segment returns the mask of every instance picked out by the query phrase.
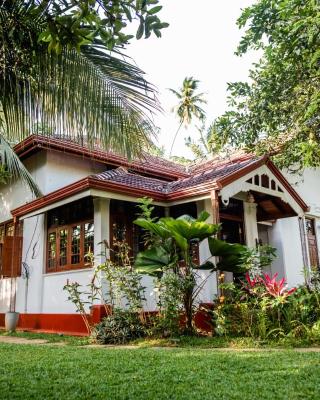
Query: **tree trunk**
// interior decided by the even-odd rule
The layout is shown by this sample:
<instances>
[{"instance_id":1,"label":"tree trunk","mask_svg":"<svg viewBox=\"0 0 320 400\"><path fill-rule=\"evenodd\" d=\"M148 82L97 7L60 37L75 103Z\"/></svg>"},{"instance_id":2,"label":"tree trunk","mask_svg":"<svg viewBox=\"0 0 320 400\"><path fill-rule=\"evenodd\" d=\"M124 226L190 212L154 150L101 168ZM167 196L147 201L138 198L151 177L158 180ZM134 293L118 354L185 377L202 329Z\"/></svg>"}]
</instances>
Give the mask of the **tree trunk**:
<instances>
[{"instance_id":1,"label":"tree trunk","mask_svg":"<svg viewBox=\"0 0 320 400\"><path fill-rule=\"evenodd\" d=\"M171 147L169 155L169 157L171 157L173 148L174 145L179 131L181 129L182 123L183 122L181 122L175 134Z\"/></svg>"}]
</instances>

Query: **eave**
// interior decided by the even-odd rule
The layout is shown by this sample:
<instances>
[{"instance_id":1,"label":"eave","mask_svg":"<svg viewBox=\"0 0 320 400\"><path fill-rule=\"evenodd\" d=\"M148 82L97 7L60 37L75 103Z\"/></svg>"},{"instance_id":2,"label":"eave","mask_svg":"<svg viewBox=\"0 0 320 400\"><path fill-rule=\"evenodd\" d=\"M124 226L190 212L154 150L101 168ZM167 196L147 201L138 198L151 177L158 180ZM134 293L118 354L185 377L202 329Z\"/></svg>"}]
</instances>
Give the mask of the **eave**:
<instances>
[{"instance_id":1,"label":"eave","mask_svg":"<svg viewBox=\"0 0 320 400\"><path fill-rule=\"evenodd\" d=\"M228 175L216 180L212 180L201 184L188 187L169 193L160 192L155 190L143 188L133 187L127 184L116 182L99 180L91 176L80 180L67 186L17 208L11 211L12 215L17 218L35 211L39 209L55 203L63 199L82 192L89 189L96 189L116 193L123 194L134 197L141 197L145 196L150 197L155 201L166 203L170 206L170 203L178 200L190 199L205 195L210 196L212 191L219 191L224 187L258 168L264 164L273 172L288 192L299 205L304 212L310 210L302 199L272 162L267 157L263 157Z\"/></svg>"},{"instance_id":2,"label":"eave","mask_svg":"<svg viewBox=\"0 0 320 400\"><path fill-rule=\"evenodd\" d=\"M66 143L58 139L35 135L32 135L27 138L15 146L14 150L18 156L22 159L30 155L34 152L41 149L49 151L54 151L66 153L79 157L88 159L117 167L121 166L135 170L135 171L163 178L167 180L174 180L189 177L188 173L168 168L162 165L157 169L152 166L139 161L128 161L125 157L112 153L108 153L104 151L95 149L90 149L71 142Z\"/></svg>"}]
</instances>

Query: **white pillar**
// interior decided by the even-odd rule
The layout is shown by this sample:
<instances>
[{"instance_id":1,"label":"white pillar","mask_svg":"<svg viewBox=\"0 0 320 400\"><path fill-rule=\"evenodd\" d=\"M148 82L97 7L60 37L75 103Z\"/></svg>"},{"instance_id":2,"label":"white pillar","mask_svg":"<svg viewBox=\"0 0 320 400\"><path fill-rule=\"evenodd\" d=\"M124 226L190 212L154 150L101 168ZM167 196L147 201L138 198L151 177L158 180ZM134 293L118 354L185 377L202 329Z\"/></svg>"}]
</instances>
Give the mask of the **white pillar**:
<instances>
[{"instance_id":1,"label":"white pillar","mask_svg":"<svg viewBox=\"0 0 320 400\"><path fill-rule=\"evenodd\" d=\"M218 293L217 286L217 281L216 272L211 275L211 276L206 283L200 294L200 301L205 303L212 302L214 298ZM201 211L207 211L210 215L206 222L213 223L214 216L213 213L212 202L210 198L201 201L197 201L197 214L199 215ZM214 262L214 257L212 257L209 249L208 240L205 240L200 243L199 248L199 257L200 265L208 260ZM200 281L204 279L209 275L209 271L199 271Z\"/></svg>"},{"instance_id":2,"label":"white pillar","mask_svg":"<svg viewBox=\"0 0 320 400\"><path fill-rule=\"evenodd\" d=\"M93 200L94 204L94 248L95 264L97 265L101 264L105 261L105 257L103 254L105 250L104 245L100 242L107 241L110 246L110 199L101 198L97 198ZM109 256L109 251L107 251L106 255Z\"/></svg>"},{"instance_id":3,"label":"white pillar","mask_svg":"<svg viewBox=\"0 0 320 400\"><path fill-rule=\"evenodd\" d=\"M252 248L256 247L256 243L258 239L257 213L257 204L255 203L248 202L244 202L244 222L245 228L246 242L247 246Z\"/></svg>"}]
</instances>

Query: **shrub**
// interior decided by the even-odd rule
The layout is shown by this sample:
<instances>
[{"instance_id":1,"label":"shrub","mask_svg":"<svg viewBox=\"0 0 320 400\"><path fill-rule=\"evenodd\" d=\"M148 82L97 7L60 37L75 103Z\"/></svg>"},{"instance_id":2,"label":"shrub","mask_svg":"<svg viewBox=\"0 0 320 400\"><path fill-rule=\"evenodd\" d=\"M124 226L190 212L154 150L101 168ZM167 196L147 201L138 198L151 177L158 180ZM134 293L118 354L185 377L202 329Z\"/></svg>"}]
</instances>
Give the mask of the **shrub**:
<instances>
[{"instance_id":1,"label":"shrub","mask_svg":"<svg viewBox=\"0 0 320 400\"><path fill-rule=\"evenodd\" d=\"M139 316L139 314L127 310L119 309L115 309L112 314L106 317L98 324L94 328L92 334L92 339L96 342L102 344L125 344L132 340L146 336L146 329Z\"/></svg>"},{"instance_id":2,"label":"shrub","mask_svg":"<svg viewBox=\"0 0 320 400\"><path fill-rule=\"evenodd\" d=\"M240 287L233 284L220 285L228 293L216 307L214 311L214 322L216 335L224 335L247 336L261 339L287 336L291 337L308 338L313 340L320 339L320 313L319 292L316 290L310 290L310 287L304 286L288 290L283 279L277 281L277 274L271 277L266 274L261 277L252 278L247 274Z\"/></svg>"}]
</instances>

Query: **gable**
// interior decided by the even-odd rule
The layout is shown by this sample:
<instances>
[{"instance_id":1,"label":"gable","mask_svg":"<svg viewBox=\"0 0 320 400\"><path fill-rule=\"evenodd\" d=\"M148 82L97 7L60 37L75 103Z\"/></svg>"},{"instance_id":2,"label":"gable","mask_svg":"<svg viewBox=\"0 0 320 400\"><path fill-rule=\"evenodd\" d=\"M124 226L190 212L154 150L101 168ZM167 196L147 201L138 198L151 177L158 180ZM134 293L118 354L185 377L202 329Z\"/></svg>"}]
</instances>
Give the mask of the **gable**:
<instances>
[{"instance_id":1,"label":"gable","mask_svg":"<svg viewBox=\"0 0 320 400\"><path fill-rule=\"evenodd\" d=\"M223 187L220 191L221 200L226 205L228 204L230 198L242 192L256 192L271 196L280 199L294 210L297 215L303 215L308 208L307 206L277 168L269 160L268 162L249 172Z\"/></svg>"}]
</instances>

